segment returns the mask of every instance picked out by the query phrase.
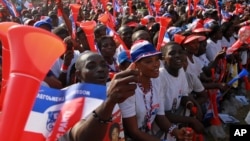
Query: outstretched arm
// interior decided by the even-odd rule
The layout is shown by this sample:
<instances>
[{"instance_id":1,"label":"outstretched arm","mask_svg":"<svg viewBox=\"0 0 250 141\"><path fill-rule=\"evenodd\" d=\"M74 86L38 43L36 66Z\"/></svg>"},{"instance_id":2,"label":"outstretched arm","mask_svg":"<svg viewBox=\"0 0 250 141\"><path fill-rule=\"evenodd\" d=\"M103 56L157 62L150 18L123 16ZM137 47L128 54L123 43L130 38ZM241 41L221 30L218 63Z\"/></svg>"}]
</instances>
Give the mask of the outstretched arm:
<instances>
[{"instance_id":1,"label":"outstretched arm","mask_svg":"<svg viewBox=\"0 0 250 141\"><path fill-rule=\"evenodd\" d=\"M137 76L138 72L133 70L125 70L127 71L120 72L116 74L110 83L108 90L108 97L106 101L95 110L89 118L85 121L81 121L76 124L71 130L71 131L70 135L73 141L81 141L85 140L90 141L98 141L103 140L104 137L107 129L107 123L110 121L113 109L116 104L122 102L129 97L133 95L136 87L135 83L131 83L137 81Z\"/></svg>"}]
</instances>

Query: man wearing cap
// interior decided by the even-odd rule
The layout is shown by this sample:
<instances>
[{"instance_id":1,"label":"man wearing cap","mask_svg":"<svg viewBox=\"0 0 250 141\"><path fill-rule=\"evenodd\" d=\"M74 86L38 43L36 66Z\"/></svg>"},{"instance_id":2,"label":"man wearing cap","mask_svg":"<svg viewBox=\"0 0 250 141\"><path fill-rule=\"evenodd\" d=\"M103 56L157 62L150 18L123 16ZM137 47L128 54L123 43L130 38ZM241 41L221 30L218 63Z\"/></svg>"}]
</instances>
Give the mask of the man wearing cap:
<instances>
[{"instance_id":1,"label":"man wearing cap","mask_svg":"<svg viewBox=\"0 0 250 141\"><path fill-rule=\"evenodd\" d=\"M220 23L218 15L218 11L215 9L208 9L204 11L204 16L205 18L204 23L207 21L212 19L218 22L219 23Z\"/></svg>"},{"instance_id":2,"label":"man wearing cap","mask_svg":"<svg viewBox=\"0 0 250 141\"><path fill-rule=\"evenodd\" d=\"M226 88L227 87L220 83L211 83L211 81L212 79L205 74L208 74L208 72L210 77L211 73L211 68L215 66L215 65L204 66L204 65L200 59L194 55L198 53L199 43L199 42L204 40L207 39L203 36L191 35L184 40L183 45L186 50L188 58L188 65L186 69L186 72L193 74L201 80L203 84L206 89L210 89L212 88L219 89L223 91L226 89ZM216 60L214 61L213 59L213 64L217 62L219 61L217 60L225 56L224 52L222 52L215 55Z\"/></svg>"},{"instance_id":3,"label":"man wearing cap","mask_svg":"<svg viewBox=\"0 0 250 141\"><path fill-rule=\"evenodd\" d=\"M187 53L188 59L188 66L186 71L195 75L199 77L202 72L203 65L198 57L197 57L193 55L198 53L199 45L199 41L205 40L207 38L204 36L192 35L188 35L190 36L187 36L183 43L183 45Z\"/></svg>"}]
</instances>

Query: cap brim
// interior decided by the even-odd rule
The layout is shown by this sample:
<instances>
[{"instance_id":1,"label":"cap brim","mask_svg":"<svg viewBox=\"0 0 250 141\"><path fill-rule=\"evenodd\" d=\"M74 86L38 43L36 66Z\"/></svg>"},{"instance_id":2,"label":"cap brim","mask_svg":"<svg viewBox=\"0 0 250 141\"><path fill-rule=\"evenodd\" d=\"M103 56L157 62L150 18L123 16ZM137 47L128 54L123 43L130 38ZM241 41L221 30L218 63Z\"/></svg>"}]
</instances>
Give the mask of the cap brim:
<instances>
[{"instance_id":1,"label":"cap brim","mask_svg":"<svg viewBox=\"0 0 250 141\"><path fill-rule=\"evenodd\" d=\"M138 26L138 23L134 22L130 22L126 24L126 25L130 27L134 27Z\"/></svg>"},{"instance_id":2,"label":"cap brim","mask_svg":"<svg viewBox=\"0 0 250 141\"><path fill-rule=\"evenodd\" d=\"M119 65L125 62L132 62L132 60L131 59L127 59L125 58L118 61L118 63Z\"/></svg>"},{"instance_id":3,"label":"cap brim","mask_svg":"<svg viewBox=\"0 0 250 141\"><path fill-rule=\"evenodd\" d=\"M202 41L206 39L206 37L204 36L200 36L192 35L188 37L187 37L185 41L182 43L185 44L189 43L197 39L200 41Z\"/></svg>"},{"instance_id":4,"label":"cap brim","mask_svg":"<svg viewBox=\"0 0 250 141\"><path fill-rule=\"evenodd\" d=\"M149 57L152 56L160 55L160 58L162 53L160 52L155 52L153 53L144 54L138 57L134 62L136 62L143 58Z\"/></svg>"},{"instance_id":5,"label":"cap brim","mask_svg":"<svg viewBox=\"0 0 250 141\"><path fill-rule=\"evenodd\" d=\"M194 29L192 32L196 33L205 32L211 32L211 30L206 28L196 28L198 29Z\"/></svg>"}]
</instances>

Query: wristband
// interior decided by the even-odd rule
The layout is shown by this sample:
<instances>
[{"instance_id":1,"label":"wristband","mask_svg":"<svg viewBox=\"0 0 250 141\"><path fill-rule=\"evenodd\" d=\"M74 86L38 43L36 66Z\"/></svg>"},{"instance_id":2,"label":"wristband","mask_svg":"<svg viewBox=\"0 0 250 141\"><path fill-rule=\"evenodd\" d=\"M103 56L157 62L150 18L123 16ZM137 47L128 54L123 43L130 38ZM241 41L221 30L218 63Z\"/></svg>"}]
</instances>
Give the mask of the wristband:
<instances>
[{"instance_id":1,"label":"wristband","mask_svg":"<svg viewBox=\"0 0 250 141\"><path fill-rule=\"evenodd\" d=\"M67 73L67 70L65 70L61 69L62 74L63 73Z\"/></svg>"},{"instance_id":2,"label":"wristband","mask_svg":"<svg viewBox=\"0 0 250 141\"><path fill-rule=\"evenodd\" d=\"M67 66L63 64L61 67L61 70L68 70L69 66Z\"/></svg>"},{"instance_id":3,"label":"wristband","mask_svg":"<svg viewBox=\"0 0 250 141\"><path fill-rule=\"evenodd\" d=\"M108 118L110 119L105 120L101 119L99 115L97 115L96 111L91 112L93 113L93 117L97 120L98 120L98 122L102 124L106 124L112 122L112 117Z\"/></svg>"},{"instance_id":4,"label":"wristband","mask_svg":"<svg viewBox=\"0 0 250 141\"><path fill-rule=\"evenodd\" d=\"M192 101L187 101L186 106L187 108L188 104L190 104L194 105Z\"/></svg>"},{"instance_id":5,"label":"wristband","mask_svg":"<svg viewBox=\"0 0 250 141\"><path fill-rule=\"evenodd\" d=\"M61 72L66 73L67 73L68 68L69 67L63 64L61 67Z\"/></svg>"},{"instance_id":6,"label":"wristband","mask_svg":"<svg viewBox=\"0 0 250 141\"><path fill-rule=\"evenodd\" d=\"M178 126L174 124L172 125L171 126L168 130L168 133L173 137L175 137L173 134L174 129L178 128Z\"/></svg>"}]
</instances>

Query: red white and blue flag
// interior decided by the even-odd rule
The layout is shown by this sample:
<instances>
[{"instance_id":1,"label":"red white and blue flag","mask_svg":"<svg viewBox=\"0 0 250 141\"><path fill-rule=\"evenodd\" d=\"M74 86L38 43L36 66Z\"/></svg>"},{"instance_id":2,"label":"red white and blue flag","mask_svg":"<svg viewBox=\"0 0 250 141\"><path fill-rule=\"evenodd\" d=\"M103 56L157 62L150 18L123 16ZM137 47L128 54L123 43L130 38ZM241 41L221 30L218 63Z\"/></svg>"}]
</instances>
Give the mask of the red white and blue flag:
<instances>
[{"instance_id":1,"label":"red white and blue flag","mask_svg":"<svg viewBox=\"0 0 250 141\"><path fill-rule=\"evenodd\" d=\"M122 10L121 6L120 6L118 1L116 0L114 0L114 10L117 12L121 12L121 8Z\"/></svg>"},{"instance_id":2,"label":"red white and blue flag","mask_svg":"<svg viewBox=\"0 0 250 141\"><path fill-rule=\"evenodd\" d=\"M84 84L75 84L67 88L62 90L54 89L43 86L42 85L39 91L35 103L27 121L21 141L54 141L64 134L78 122L79 120L84 119L91 115L93 110L103 103L106 98L106 86L97 85L93 84ZM112 113L117 115L113 116L118 118L114 119L112 123L116 122L121 124L121 113L117 105ZM125 136L122 132L120 136ZM107 134L105 140L109 137Z\"/></svg>"},{"instance_id":3,"label":"red white and blue flag","mask_svg":"<svg viewBox=\"0 0 250 141\"><path fill-rule=\"evenodd\" d=\"M223 20L228 21L229 21L232 16L230 13L222 9L221 12L221 13Z\"/></svg>"},{"instance_id":4,"label":"red white and blue flag","mask_svg":"<svg viewBox=\"0 0 250 141\"><path fill-rule=\"evenodd\" d=\"M69 16L70 23L71 21L72 31L72 35L71 35L74 40L76 37L76 23L72 14Z\"/></svg>"},{"instance_id":5,"label":"red white and blue flag","mask_svg":"<svg viewBox=\"0 0 250 141\"><path fill-rule=\"evenodd\" d=\"M168 32L165 32L163 40L163 43L166 44L169 42L170 42L170 38Z\"/></svg>"},{"instance_id":6,"label":"red white and blue flag","mask_svg":"<svg viewBox=\"0 0 250 141\"><path fill-rule=\"evenodd\" d=\"M19 17L19 13L17 12L16 8L11 1L7 0L0 0L0 1L4 7L6 7L9 11L11 15L11 16L15 17Z\"/></svg>"}]
</instances>

